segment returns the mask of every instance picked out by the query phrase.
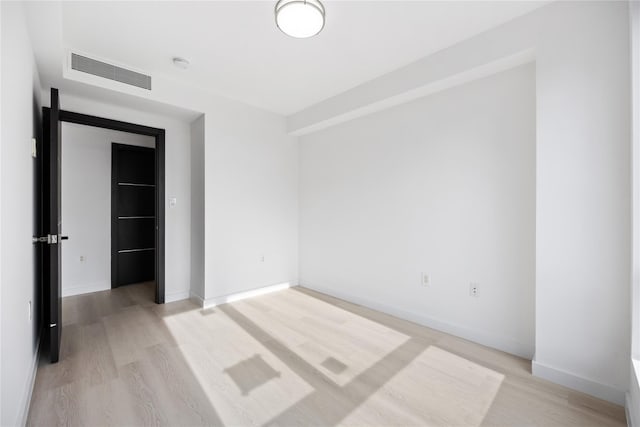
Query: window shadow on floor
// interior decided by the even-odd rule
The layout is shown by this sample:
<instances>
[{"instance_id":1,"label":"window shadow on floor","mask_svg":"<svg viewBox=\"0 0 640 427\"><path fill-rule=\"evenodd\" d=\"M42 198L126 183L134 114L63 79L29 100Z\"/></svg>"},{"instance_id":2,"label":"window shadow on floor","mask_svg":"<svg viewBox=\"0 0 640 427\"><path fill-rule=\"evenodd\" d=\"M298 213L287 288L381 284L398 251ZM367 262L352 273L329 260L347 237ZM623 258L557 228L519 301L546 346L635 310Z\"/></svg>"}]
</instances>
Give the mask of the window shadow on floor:
<instances>
[{"instance_id":1,"label":"window shadow on floor","mask_svg":"<svg viewBox=\"0 0 640 427\"><path fill-rule=\"evenodd\" d=\"M295 350L271 335L241 305L225 304L218 308L280 360L299 377L312 387L313 391L261 425L268 426L334 426L342 423L370 425L455 425L476 426L481 424L503 382L505 376L489 368L443 349L436 345L446 334L378 312L305 289L296 287L288 291L302 294L318 308L318 314L327 313L335 319L344 318L339 312L360 317L360 325L372 322L373 329L396 337L400 335L405 338L392 346L381 346L387 350L362 371L357 372L357 365L353 367L333 356L311 362L300 356ZM345 383L338 384L329 374L339 375L348 370L357 374ZM455 395L468 395L463 404L448 401ZM366 409L358 410L366 403Z\"/></svg>"},{"instance_id":2,"label":"window shadow on floor","mask_svg":"<svg viewBox=\"0 0 640 427\"><path fill-rule=\"evenodd\" d=\"M281 360L300 377L315 389L301 400L264 424L287 426L299 425L312 426L332 426L338 424L355 409L378 390L389 380L429 347L430 343L416 338L410 338L343 387L337 385L304 359L275 339L264 340L266 332L250 319L230 304L217 307L232 319L249 334L262 341L263 345Z\"/></svg>"},{"instance_id":3,"label":"window shadow on floor","mask_svg":"<svg viewBox=\"0 0 640 427\"><path fill-rule=\"evenodd\" d=\"M333 357L327 357L320 365L324 367L333 373L338 375L344 372L349 366L345 364Z\"/></svg>"},{"instance_id":4,"label":"window shadow on floor","mask_svg":"<svg viewBox=\"0 0 640 427\"><path fill-rule=\"evenodd\" d=\"M258 353L250 358L242 361L224 370L231 378L241 391L243 396L249 395L252 390L257 388L275 378L279 378L281 374L264 361L264 360Z\"/></svg>"}]
</instances>

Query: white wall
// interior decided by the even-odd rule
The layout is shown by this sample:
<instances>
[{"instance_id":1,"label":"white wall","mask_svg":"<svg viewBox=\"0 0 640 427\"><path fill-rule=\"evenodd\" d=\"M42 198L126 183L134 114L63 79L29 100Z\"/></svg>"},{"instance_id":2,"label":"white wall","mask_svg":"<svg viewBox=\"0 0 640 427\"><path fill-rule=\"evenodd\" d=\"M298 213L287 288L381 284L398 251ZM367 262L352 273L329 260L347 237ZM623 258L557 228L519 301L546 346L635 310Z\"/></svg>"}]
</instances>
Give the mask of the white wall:
<instances>
[{"instance_id":1,"label":"white wall","mask_svg":"<svg viewBox=\"0 0 640 427\"><path fill-rule=\"evenodd\" d=\"M205 115L205 151L204 156L205 182L205 304L217 303L221 297L240 292L282 283L297 284L298 257L298 223L297 148L296 139L286 135L285 118L248 107L236 106Z\"/></svg>"},{"instance_id":2,"label":"white wall","mask_svg":"<svg viewBox=\"0 0 640 427\"><path fill-rule=\"evenodd\" d=\"M62 233L71 237L62 244L62 293L65 296L111 289L111 173L112 163L111 154L113 142L138 146L155 147L155 141L153 137L74 124L64 122L62 126Z\"/></svg>"},{"instance_id":3,"label":"white wall","mask_svg":"<svg viewBox=\"0 0 640 427\"><path fill-rule=\"evenodd\" d=\"M61 109L154 127L166 129L166 165L165 196L166 222L165 301L169 302L189 297L190 279L190 222L191 218L190 161L190 124L184 120L101 102L60 92ZM169 207L168 200L174 196L177 200L176 207ZM48 104L48 90L43 90L43 103Z\"/></svg>"},{"instance_id":4,"label":"white wall","mask_svg":"<svg viewBox=\"0 0 640 427\"><path fill-rule=\"evenodd\" d=\"M205 216L204 205L205 190L204 183L205 119L204 115L192 122L191 127L191 294L197 299L205 300L205 291L204 287L205 279L205 253L204 220Z\"/></svg>"},{"instance_id":5,"label":"white wall","mask_svg":"<svg viewBox=\"0 0 640 427\"><path fill-rule=\"evenodd\" d=\"M535 55L536 67L536 351L533 367L534 374L618 403L624 403L624 392L629 388L629 297L631 232L630 225L630 114L628 6L626 2L556 2L344 93L288 118L289 130L301 133L383 109L467 76L499 67L513 57Z\"/></svg>"},{"instance_id":6,"label":"white wall","mask_svg":"<svg viewBox=\"0 0 640 427\"><path fill-rule=\"evenodd\" d=\"M630 223L630 119L628 8L626 2L560 3L551 5L546 15L537 54L537 148L536 355L533 367L534 374L580 389L620 404L624 404L624 393L629 387L629 284L631 236Z\"/></svg>"},{"instance_id":7,"label":"white wall","mask_svg":"<svg viewBox=\"0 0 640 427\"><path fill-rule=\"evenodd\" d=\"M0 213L0 252L2 256L2 268L0 278L0 356L0 375L1 379L0 396L0 425L6 426L23 424L35 373L36 354L39 341L40 321L39 281L35 274L36 252L39 246L31 244L31 239L38 231L35 221L35 181L36 162L31 156L31 138L41 136L40 84L27 31L22 3L16 2L2 2L0 6L1 14L1 88L0 192L2 201ZM31 320L29 314L29 302L33 303Z\"/></svg>"},{"instance_id":8,"label":"white wall","mask_svg":"<svg viewBox=\"0 0 640 427\"><path fill-rule=\"evenodd\" d=\"M534 337L535 203L535 88L533 64L518 68L300 138L300 281L302 285L363 302L393 313L529 358L533 356ZM470 282L479 283L479 298L469 296ZM422 272L430 275L429 287L422 286Z\"/></svg>"}]
</instances>

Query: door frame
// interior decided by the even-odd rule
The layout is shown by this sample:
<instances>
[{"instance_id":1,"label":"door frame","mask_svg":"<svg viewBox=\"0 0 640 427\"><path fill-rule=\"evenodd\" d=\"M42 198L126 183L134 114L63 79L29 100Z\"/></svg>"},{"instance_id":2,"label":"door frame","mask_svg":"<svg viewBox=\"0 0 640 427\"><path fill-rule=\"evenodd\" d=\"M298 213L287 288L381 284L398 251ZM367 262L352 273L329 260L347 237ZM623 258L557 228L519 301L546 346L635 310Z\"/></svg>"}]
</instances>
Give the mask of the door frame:
<instances>
[{"instance_id":1,"label":"door frame","mask_svg":"<svg viewBox=\"0 0 640 427\"><path fill-rule=\"evenodd\" d=\"M60 122L65 122L96 127L155 137L155 166L156 198L155 196L156 227L155 237L156 241L155 262L155 280L156 284L155 299L156 304L165 304L165 206L164 202L165 198L165 130L111 119L68 111L60 110L59 118Z\"/></svg>"}]
</instances>

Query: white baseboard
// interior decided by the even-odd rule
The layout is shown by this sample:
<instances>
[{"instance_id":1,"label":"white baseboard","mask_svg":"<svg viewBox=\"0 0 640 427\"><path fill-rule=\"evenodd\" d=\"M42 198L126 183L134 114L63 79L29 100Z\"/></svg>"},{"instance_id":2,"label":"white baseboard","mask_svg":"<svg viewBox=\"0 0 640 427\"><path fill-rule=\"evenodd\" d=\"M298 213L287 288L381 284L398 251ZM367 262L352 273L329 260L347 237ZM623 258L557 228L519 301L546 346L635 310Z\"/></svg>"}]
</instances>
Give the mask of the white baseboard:
<instances>
[{"instance_id":1,"label":"white baseboard","mask_svg":"<svg viewBox=\"0 0 640 427\"><path fill-rule=\"evenodd\" d=\"M62 297L72 296L77 295L88 293L103 291L111 289L111 283L108 281L102 281L100 282L95 282L87 285L65 286L62 287Z\"/></svg>"},{"instance_id":2,"label":"white baseboard","mask_svg":"<svg viewBox=\"0 0 640 427\"><path fill-rule=\"evenodd\" d=\"M640 424L638 424L638 420L636 420L634 415L639 408L636 408L636 405L634 404L628 391L625 395L625 412L627 420L628 427L638 427Z\"/></svg>"},{"instance_id":3,"label":"white baseboard","mask_svg":"<svg viewBox=\"0 0 640 427\"><path fill-rule=\"evenodd\" d=\"M198 305L202 307L204 306L204 299L200 296L192 292L190 292L190 299L192 300Z\"/></svg>"},{"instance_id":4,"label":"white baseboard","mask_svg":"<svg viewBox=\"0 0 640 427\"><path fill-rule=\"evenodd\" d=\"M169 303L183 300L191 298L190 297L190 291L188 290L184 290L182 291L175 292L169 293L165 293L165 303Z\"/></svg>"},{"instance_id":5,"label":"white baseboard","mask_svg":"<svg viewBox=\"0 0 640 427\"><path fill-rule=\"evenodd\" d=\"M629 391L626 394L625 410L626 412L628 427L640 427L640 384L639 380L640 368L640 361L634 360L631 361L631 375L629 387Z\"/></svg>"},{"instance_id":6,"label":"white baseboard","mask_svg":"<svg viewBox=\"0 0 640 427\"><path fill-rule=\"evenodd\" d=\"M266 294L286 289L293 286L287 281L286 283L277 284L231 294L205 299L195 294L191 293L191 298L204 308L208 308L227 303L233 302Z\"/></svg>"},{"instance_id":7,"label":"white baseboard","mask_svg":"<svg viewBox=\"0 0 640 427\"><path fill-rule=\"evenodd\" d=\"M304 287L353 303L360 305L406 320L443 332L453 335L502 351L528 359L533 358L533 347L529 345L506 338L489 334L463 326L434 318L417 313L349 294L328 289L308 283L301 283L300 286Z\"/></svg>"},{"instance_id":8,"label":"white baseboard","mask_svg":"<svg viewBox=\"0 0 640 427\"><path fill-rule=\"evenodd\" d=\"M30 375L25 385L25 391L23 397L21 401L21 412L18 419L19 423L16 425L24 426L26 425L30 407L30 405L34 388L37 370L39 364L40 352L40 345L42 337L42 333L38 339L38 340L34 357L32 363Z\"/></svg>"},{"instance_id":9,"label":"white baseboard","mask_svg":"<svg viewBox=\"0 0 640 427\"><path fill-rule=\"evenodd\" d=\"M584 378L580 376L542 363L535 360L532 360L532 374L537 377L545 379L550 381L596 397L623 406L625 403L625 391L619 389L615 387Z\"/></svg>"}]
</instances>

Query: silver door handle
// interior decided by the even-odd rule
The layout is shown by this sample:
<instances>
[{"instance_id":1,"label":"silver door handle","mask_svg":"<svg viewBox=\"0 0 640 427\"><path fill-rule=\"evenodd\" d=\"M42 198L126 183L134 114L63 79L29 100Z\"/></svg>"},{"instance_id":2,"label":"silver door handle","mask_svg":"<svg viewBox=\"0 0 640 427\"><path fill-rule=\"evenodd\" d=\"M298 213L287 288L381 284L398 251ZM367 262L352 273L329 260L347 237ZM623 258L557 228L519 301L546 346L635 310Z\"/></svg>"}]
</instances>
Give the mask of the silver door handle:
<instances>
[{"instance_id":1,"label":"silver door handle","mask_svg":"<svg viewBox=\"0 0 640 427\"><path fill-rule=\"evenodd\" d=\"M52 235L48 234L48 235L40 237L35 237L35 235L32 239L32 243L38 243L57 244L58 242L58 236L56 235Z\"/></svg>"},{"instance_id":2,"label":"silver door handle","mask_svg":"<svg viewBox=\"0 0 640 427\"><path fill-rule=\"evenodd\" d=\"M47 236L37 237L32 237L32 243L38 243L57 244L59 240L68 240L69 238L68 236L48 235Z\"/></svg>"}]
</instances>

